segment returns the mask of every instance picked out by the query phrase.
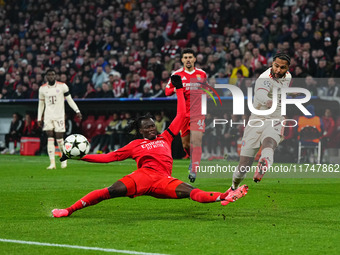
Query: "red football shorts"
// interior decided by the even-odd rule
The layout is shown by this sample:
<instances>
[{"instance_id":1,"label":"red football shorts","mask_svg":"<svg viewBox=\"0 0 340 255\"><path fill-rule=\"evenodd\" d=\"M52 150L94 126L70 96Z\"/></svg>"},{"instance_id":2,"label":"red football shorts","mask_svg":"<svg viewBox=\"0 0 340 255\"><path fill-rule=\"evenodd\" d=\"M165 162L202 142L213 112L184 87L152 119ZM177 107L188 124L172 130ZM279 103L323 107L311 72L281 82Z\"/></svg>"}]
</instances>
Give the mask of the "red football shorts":
<instances>
[{"instance_id":1,"label":"red football shorts","mask_svg":"<svg viewBox=\"0 0 340 255\"><path fill-rule=\"evenodd\" d=\"M170 176L158 174L155 170L147 168L140 168L130 174L123 177L119 181L123 182L127 189L127 196L131 197L131 198L139 196L146 195L152 196L158 198L178 198L175 191L178 185L184 182Z\"/></svg>"},{"instance_id":2,"label":"red football shorts","mask_svg":"<svg viewBox=\"0 0 340 255\"><path fill-rule=\"evenodd\" d=\"M185 117L185 120L184 118L181 130L181 137L184 137L190 134L190 130L202 132L205 132L205 116L199 115L200 116L189 117Z\"/></svg>"}]
</instances>

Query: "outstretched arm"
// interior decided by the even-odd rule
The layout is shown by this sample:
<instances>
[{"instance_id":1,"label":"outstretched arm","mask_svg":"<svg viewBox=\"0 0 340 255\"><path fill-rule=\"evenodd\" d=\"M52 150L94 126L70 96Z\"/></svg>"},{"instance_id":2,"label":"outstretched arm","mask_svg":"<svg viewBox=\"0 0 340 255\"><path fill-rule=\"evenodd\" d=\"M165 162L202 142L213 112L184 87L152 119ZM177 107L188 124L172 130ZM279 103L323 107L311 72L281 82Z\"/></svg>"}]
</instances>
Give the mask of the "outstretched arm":
<instances>
[{"instance_id":1,"label":"outstretched arm","mask_svg":"<svg viewBox=\"0 0 340 255\"><path fill-rule=\"evenodd\" d=\"M132 143L129 144L115 151L105 154L89 154L80 159L81 160L94 163L107 163L117 161L121 161L132 157L132 147L133 149Z\"/></svg>"},{"instance_id":2,"label":"outstretched arm","mask_svg":"<svg viewBox=\"0 0 340 255\"><path fill-rule=\"evenodd\" d=\"M186 114L186 108L184 95L182 81L181 82L181 77L178 75L173 75L171 78L172 82L176 88L177 98L177 113L175 118L172 122L167 130L168 132L174 136L176 136L179 132Z\"/></svg>"}]
</instances>

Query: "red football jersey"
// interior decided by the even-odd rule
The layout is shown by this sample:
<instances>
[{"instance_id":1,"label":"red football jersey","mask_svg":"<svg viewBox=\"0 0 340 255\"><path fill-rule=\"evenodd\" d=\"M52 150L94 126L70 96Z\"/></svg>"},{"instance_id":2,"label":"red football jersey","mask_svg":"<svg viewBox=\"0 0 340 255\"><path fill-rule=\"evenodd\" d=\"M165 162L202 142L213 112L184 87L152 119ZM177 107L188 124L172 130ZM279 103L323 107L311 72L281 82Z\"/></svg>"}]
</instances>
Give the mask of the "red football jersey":
<instances>
[{"instance_id":1,"label":"red football jersey","mask_svg":"<svg viewBox=\"0 0 340 255\"><path fill-rule=\"evenodd\" d=\"M166 129L162 134L157 136L157 138L153 140L143 139L138 139L134 140L127 145L115 151L111 152L107 154L102 154L101 161L97 154L87 155L81 159L89 162L106 163L116 161L121 161L126 159L131 158L135 160L137 164L137 168L145 167L154 169L158 172L167 175L171 175L172 171L173 159L171 153L171 145L173 138Z\"/></svg>"},{"instance_id":2,"label":"red football jersey","mask_svg":"<svg viewBox=\"0 0 340 255\"><path fill-rule=\"evenodd\" d=\"M177 91L177 114L175 118L172 122L169 128L152 140L146 139L137 139L131 142L127 145L115 151L105 154L94 154L85 156L80 160L99 163L107 163L115 161L121 161L130 158L135 160L138 168L144 167L153 169L155 172L171 177L173 161L171 150L171 144L174 137L178 134L183 122L186 113L185 108L185 102L182 88Z\"/></svg>"},{"instance_id":3,"label":"red football jersey","mask_svg":"<svg viewBox=\"0 0 340 255\"><path fill-rule=\"evenodd\" d=\"M172 75L179 75L182 77L182 81L184 89L184 95L186 103L186 107L187 117L201 115L201 96L204 92L196 87L202 87L200 83L206 83L207 77L206 73L201 69L196 68L191 72L186 71L183 67L173 73ZM174 86L171 82L170 78L166 87L165 92L166 96L171 96L174 92Z\"/></svg>"}]
</instances>

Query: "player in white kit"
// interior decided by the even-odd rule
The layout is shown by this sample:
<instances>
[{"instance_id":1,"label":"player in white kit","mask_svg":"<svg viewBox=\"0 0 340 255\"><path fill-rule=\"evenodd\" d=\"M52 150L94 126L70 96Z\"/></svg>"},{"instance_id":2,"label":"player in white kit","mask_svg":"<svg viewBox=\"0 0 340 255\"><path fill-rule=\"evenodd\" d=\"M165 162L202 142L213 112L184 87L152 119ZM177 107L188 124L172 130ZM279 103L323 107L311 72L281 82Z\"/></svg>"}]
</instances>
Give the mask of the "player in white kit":
<instances>
[{"instance_id":1,"label":"player in white kit","mask_svg":"<svg viewBox=\"0 0 340 255\"><path fill-rule=\"evenodd\" d=\"M43 84L39 89L39 95L38 116L37 118L39 127L43 127L43 131L45 131L48 137L47 149L50 160L50 164L46 169L56 169L55 158L55 149L54 142L55 144L54 136L58 144L60 150L63 150L64 142L63 138L65 130L65 106L64 101L66 99L70 107L76 112L77 115L81 120L82 116L77 106L70 95L68 86L64 83L56 81L56 74L54 70L50 69L46 71L46 75L47 83ZM65 168L67 165L67 161L63 161L61 164L61 168Z\"/></svg>"},{"instance_id":2,"label":"player in white kit","mask_svg":"<svg viewBox=\"0 0 340 255\"><path fill-rule=\"evenodd\" d=\"M261 155L253 179L256 183L260 181L268 168L273 164L274 154L274 150L282 140L284 128L281 124L281 121L285 119L281 114L281 101L280 92L281 88L286 88L290 86L292 77L288 70L290 63L290 57L284 53L278 53L274 56L272 66L260 75L256 82L255 87L254 103L253 104L254 108L258 110L267 110L272 107L273 99L273 88L277 88L278 101L276 110L272 114L266 115L257 115L252 113L249 119L251 122L251 126L247 125L242 140L242 145L240 155L240 161L238 166L238 170L234 172L232 185L229 190L236 190L241 182L245 177L254 160L256 154L262 145Z\"/></svg>"}]
</instances>

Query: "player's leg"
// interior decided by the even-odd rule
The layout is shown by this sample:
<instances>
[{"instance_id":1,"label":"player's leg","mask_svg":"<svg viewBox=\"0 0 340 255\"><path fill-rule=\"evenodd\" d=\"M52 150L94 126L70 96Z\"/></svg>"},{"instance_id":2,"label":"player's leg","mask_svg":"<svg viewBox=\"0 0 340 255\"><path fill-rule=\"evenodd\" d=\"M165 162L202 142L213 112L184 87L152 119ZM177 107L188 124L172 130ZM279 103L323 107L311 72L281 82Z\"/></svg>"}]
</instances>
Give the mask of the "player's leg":
<instances>
[{"instance_id":1,"label":"player's leg","mask_svg":"<svg viewBox=\"0 0 340 255\"><path fill-rule=\"evenodd\" d=\"M259 135L260 130L256 127L246 126L242 139L242 144L240 154L240 160L237 169L233 174L232 184L229 190L231 195L234 191L239 188L240 183L245 179L247 172L249 172L254 160L254 158L260 147L261 143L261 138Z\"/></svg>"},{"instance_id":2,"label":"player's leg","mask_svg":"<svg viewBox=\"0 0 340 255\"><path fill-rule=\"evenodd\" d=\"M248 186L244 185L240 187L231 195L229 190L223 193L219 192L209 192L201 190L202 189L195 188L188 184L184 183L181 183L176 189L176 193L179 199L180 198L185 198L189 197L194 201L201 203L207 203L218 202L220 201L222 205L226 205L231 202L235 202L238 199L246 195L248 191Z\"/></svg>"},{"instance_id":3,"label":"player's leg","mask_svg":"<svg viewBox=\"0 0 340 255\"><path fill-rule=\"evenodd\" d=\"M148 170L142 169L138 169L132 173L122 178L109 187L102 189L93 191L88 194L79 200L74 204L68 208L64 209L53 209L52 213L54 217L63 217L70 216L74 211L79 210L85 207L89 206L94 205L104 200L112 198L128 196L130 197L134 197L146 194L147 191L150 190L152 183L154 182Z\"/></svg>"},{"instance_id":4,"label":"player's leg","mask_svg":"<svg viewBox=\"0 0 340 255\"><path fill-rule=\"evenodd\" d=\"M1 153L1 154L5 154L9 152L9 144L11 135L10 134L6 134L5 137L5 148Z\"/></svg>"},{"instance_id":5,"label":"player's leg","mask_svg":"<svg viewBox=\"0 0 340 255\"><path fill-rule=\"evenodd\" d=\"M205 120L204 116L198 116L196 117L192 117L191 116L189 125L190 131L190 138L191 152L191 156L192 168L189 174L189 178L190 182L194 182L196 178L197 171L197 167L199 167L202 155L202 141L203 133L205 130Z\"/></svg>"},{"instance_id":6,"label":"player's leg","mask_svg":"<svg viewBox=\"0 0 340 255\"><path fill-rule=\"evenodd\" d=\"M105 200L112 198L125 196L127 193L127 188L123 182L119 180L109 187L107 188L92 191L85 196L69 207L65 209L56 209L52 210L53 217L65 217L69 216L74 212L83 208L97 204L102 201Z\"/></svg>"},{"instance_id":7,"label":"player's leg","mask_svg":"<svg viewBox=\"0 0 340 255\"><path fill-rule=\"evenodd\" d=\"M181 138L183 149L184 150L186 154L184 158L183 156L184 159L189 158L190 158L191 154L190 147L190 119L189 117L185 117L183 120L182 126L180 132L181 134Z\"/></svg>"},{"instance_id":8,"label":"player's leg","mask_svg":"<svg viewBox=\"0 0 340 255\"><path fill-rule=\"evenodd\" d=\"M49 169L56 169L55 156L55 146L54 131L52 130L44 130L46 131L47 139L47 148L48 154L50 161L50 165L46 168Z\"/></svg>"},{"instance_id":9,"label":"player's leg","mask_svg":"<svg viewBox=\"0 0 340 255\"><path fill-rule=\"evenodd\" d=\"M199 131L191 130L191 138L190 136L192 151L191 160L192 164L192 168L189 174L189 180L192 182L194 182L196 178L197 170L197 169L199 166L201 161L202 151L202 141L203 133Z\"/></svg>"},{"instance_id":10,"label":"player's leg","mask_svg":"<svg viewBox=\"0 0 340 255\"><path fill-rule=\"evenodd\" d=\"M207 192L196 188L175 178L166 177L154 184L151 189L153 191L148 194L154 197L161 198L170 198L175 199L190 198L195 201L202 203L208 203L221 201L225 201L228 195L228 191L224 193L218 192ZM247 188L240 187L238 196L233 196L229 202L233 202L247 193Z\"/></svg>"},{"instance_id":11,"label":"player's leg","mask_svg":"<svg viewBox=\"0 0 340 255\"><path fill-rule=\"evenodd\" d=\"M254 175L253 180L256 182L260 182L266 172L269 168L274 162L274 151L278 144L276 140L274 138L270 137L265 137L262 143L262 149L261 154L256 171Z\"/></svg>"},{"instance_id":12,"label":"player's leg","mask_svg":"<svg viewBox=\"0 0 340 255\"><path fill-rule=\"evenodd\" d=\"M190 133L185 134L187 135L181 136L181 138L183 149L184 150L186 154L184 158L190 158L191 153L190 152Z\"/></svg>"},{"instance_id":13,"label":"player's leg","mask_svg":"<svg viewBox=\"0 0 340 255\"><path fill-rule=\"evenodd\" d=\"M60 152L63 153L64 147L64 141L63 136L64 138L64 132L56 132L55 134L57 143L59 148ZM65 160L61 162L61 168L66 168L67 166L67 160Z\"/></svg>"},{"instance_id":14,"label":"player's leg","mask_svg":"<svg viewBox=\"0 0 340 255\"><path fill-rule=\"evenodd\" d=\"M249 173L250 167L251 167L254 160L254 157L246 156L242 156L241 154L240 159L237 169L233 174L233 178L232 183L231 190L236 190L239 186L239 185L245 178L248 171Z\"/></svg>"},{"instance_id":15,"label":"player's leg","mask_svg":"<svg viewBox=\"0 0 340 255\"><path fill-rule=\"evenodd\" d=\"M220 201L225 199L224 198L223 193L219 192L207 192L194 187L186 183L182 182L176 187L175 191L178 199L185 198L191 198L191 199L200 203L207 203L216 202Z\"/></svg>"}]
</instances>

